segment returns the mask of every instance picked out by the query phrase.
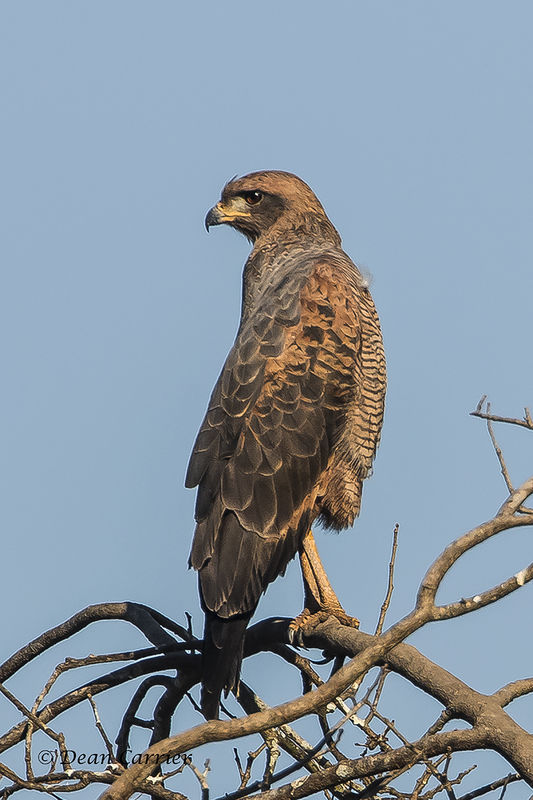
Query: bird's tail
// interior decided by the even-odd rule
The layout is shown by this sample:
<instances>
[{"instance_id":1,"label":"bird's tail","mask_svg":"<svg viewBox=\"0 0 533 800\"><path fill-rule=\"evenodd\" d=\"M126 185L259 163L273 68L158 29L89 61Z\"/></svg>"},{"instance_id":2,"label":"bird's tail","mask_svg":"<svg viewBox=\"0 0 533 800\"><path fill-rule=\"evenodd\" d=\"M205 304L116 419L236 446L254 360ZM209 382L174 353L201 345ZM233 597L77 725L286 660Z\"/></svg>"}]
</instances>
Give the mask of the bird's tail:
<instances>
[{"instance_id":1,"label":"bird's tail","mask_svg":"<svg viewBox=\"0 0 533 800\"><path fill-rule=\"evenodd\" d=\"M223 690L226 696L231 691L236 689L238 685L243 654L245 631L252 614L237 615L226 619L206 610L203 645L202 662L202 679L201 708L206 719L218 719L220 697Z\"/></svg>"}]
</instances>

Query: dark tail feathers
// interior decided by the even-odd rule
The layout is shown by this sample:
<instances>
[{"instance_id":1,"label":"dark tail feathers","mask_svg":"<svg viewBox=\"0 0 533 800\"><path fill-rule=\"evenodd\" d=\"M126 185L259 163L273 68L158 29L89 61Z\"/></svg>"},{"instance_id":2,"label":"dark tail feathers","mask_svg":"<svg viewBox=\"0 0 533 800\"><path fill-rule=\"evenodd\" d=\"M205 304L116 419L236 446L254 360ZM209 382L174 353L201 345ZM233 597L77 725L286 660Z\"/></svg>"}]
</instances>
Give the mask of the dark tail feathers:
<instances>
[{"instance_id":1,"label":"dark tail feathers","mask_svg":"<svg viewBox=\"0 0 533 800\"><path fill-rule=\"evenodd\" d=\"M206 610L204 633L202 663L202 679L201 708L206 719L218 719L220 696L224 689L226 695L236 688L238 684L243 653L245 631L252 614L239 615L224 619L211 612Z\"/></svg>"}]
</instances>

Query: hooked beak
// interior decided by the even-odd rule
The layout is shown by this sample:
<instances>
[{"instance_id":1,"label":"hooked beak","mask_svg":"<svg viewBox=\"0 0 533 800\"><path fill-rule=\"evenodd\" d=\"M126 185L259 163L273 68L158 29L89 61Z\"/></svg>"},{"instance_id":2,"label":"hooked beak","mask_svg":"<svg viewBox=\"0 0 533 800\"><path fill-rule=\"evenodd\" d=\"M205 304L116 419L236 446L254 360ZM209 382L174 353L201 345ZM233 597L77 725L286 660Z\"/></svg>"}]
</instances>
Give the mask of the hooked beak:
<instances>
[{"instance_id":1,"label":"hooked beak","mask_svg":"<svg viewBox=\"0 0 533 800\"><path fill-rule=\"evenodd\" d=\"M207 232L211 226L227 223L231 223L238 219L245 217L249 217L252 215L245 209L240 206L245 201L231 201L225 205L221 200L207 213L205 220L205 225Z\"/></svg>"},{"instance_id":2,"label":"hooked beak","mask_svg":"<svg viewBox=\"0 0 533 800\"><path fill-rule=\"evenodd\" d=\"M211 226L222 224L223 220L223 215L220 211L218 203L216 206L210 209L205 218L205 227L208 233Z\"/></svg>"}]
</instances>

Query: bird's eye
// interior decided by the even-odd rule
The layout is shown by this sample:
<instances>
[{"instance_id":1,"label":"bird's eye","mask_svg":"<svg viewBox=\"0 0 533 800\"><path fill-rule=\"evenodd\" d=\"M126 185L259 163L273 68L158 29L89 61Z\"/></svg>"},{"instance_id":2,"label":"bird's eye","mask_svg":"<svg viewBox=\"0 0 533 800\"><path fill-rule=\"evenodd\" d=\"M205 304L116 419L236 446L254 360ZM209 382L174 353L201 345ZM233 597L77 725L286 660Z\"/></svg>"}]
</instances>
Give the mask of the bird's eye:
<instances>
[{"instance_id":1,"label":"bird's eye","mask_svg":"<svg viewBox=\"0 0 533 800\"><path fill-rule=\"evenodd\" d=\"M244 194L244 198L246 202L250 205L255 205L259 203L263 198L262 192L258 191L252 191Z\"/></svg>"}]
</instances>

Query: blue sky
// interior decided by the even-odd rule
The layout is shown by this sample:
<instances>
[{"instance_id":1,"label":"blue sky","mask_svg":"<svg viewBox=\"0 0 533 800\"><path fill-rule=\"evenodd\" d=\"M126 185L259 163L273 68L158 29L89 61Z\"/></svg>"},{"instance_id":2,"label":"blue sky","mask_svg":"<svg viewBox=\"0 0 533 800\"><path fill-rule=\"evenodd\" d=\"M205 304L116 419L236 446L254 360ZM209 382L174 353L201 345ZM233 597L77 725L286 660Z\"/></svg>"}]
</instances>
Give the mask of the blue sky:
<instances>
[{"instance_id":1,"label":"blue sky","mask_svg":"<svg viewBox=\"0 0 533 800\"><path fill-rule=\"evenodd\" d=\"M234 231L218 228L207 237L202 220L229 176L272 167L296 172L313 187L340 232L346 250L372 278L372 291L382 319L389 370L387 414L374 476L365 488L362 514L353 531L337 535L318 533L319 547L339 596L367 630L375 625L384 591L392 528L400 522L400 549L390 622L408 611L425 568L450 540L493 514L505 496L504 486L483 423L467 416L485 392L499 413L517 415L533 401L531 368L532 70L530 35L533 13L529 2L351 2L175 3L8 0L0 5L1 164L0 211L2 390L0 397L1 526L4 533L2 622L4 655L91 602L129 599L147 603L180 620L190 610L201 630L195 577L185 568L193 529L193 493L182 488L190 447L238 322L241 268L250 248ZM532 600L531 586L501 604L460 620L433 626L412 639L423 651L483 692L530 674L533 649L522 623ZM520 569L530 558L530 532L503 535L452 571L441 594L448 599L476 592ZM257 616L298 613L302 603L297 564L264 597ZM500 436L516 483L531 473L531 444L526 433L503 429ZM120 623L84 634L75 652L132 646L141 639ZM16 684L28 703L38 691L41 671L30 669ZM477 759L490 778L506 772L497 756ZM518 701L516 719L528 719L527 701ZM264 677L263 694L273 701L274 689ZM225 788L221 766L212 783ZM408 691L397 713L413 704Z\"/></svg>"}]
</instances>

